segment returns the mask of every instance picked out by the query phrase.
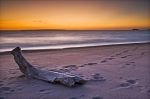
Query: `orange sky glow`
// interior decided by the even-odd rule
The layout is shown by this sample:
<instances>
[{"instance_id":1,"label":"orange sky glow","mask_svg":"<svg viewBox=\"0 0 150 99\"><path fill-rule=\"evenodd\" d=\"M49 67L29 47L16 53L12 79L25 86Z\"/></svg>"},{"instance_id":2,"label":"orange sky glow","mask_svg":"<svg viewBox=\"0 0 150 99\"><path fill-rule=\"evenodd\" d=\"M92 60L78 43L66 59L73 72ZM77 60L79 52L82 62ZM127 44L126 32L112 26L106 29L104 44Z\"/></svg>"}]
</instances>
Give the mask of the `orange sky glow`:
<instances>
[{"instance_id":1,"label":"orange sky glow","mask_svg":"<svg viewBox=\"0 0 150 99\"><path fill-rule=\"evenodd\" d=\"M55 29L76 30L85 30L112 29L130 29L135 28L146 29L150 28L150 15L149 11L150 1L148 0L0 0L0 30L19 30L40 29Z\"/></svg>"}]
</instances>

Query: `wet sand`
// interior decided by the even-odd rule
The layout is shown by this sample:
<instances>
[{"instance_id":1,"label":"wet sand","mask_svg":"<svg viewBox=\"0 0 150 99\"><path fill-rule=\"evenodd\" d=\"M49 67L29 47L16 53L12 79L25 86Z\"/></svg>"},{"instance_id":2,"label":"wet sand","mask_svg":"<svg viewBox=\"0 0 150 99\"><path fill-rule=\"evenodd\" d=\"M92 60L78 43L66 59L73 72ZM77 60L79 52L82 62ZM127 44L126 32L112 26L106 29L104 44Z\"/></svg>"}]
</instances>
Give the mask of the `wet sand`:
<instances>
[{"instance_id":1,"label":"wet sand","mask_svg":"<svg viewBox=\"0 0 150 99\"><path fill-rule=\"evenodd\" d=\"M12 55L8 53L1 53L0 56L0 99L149 99L150 97L150 55L150 44L131 44L127 45L120 45L97 47L78 48L70 49L55 50L35 51L24 51L23 53L27 60L33 65L38 68L45 70L53 70L63 72L67 72L75 74L82 77L88 81L84 85L71 88L61 85L57 84L53 84L38 80L24 77L20 71L18 66L15 62Z\"/></svg>"}]
</instances>

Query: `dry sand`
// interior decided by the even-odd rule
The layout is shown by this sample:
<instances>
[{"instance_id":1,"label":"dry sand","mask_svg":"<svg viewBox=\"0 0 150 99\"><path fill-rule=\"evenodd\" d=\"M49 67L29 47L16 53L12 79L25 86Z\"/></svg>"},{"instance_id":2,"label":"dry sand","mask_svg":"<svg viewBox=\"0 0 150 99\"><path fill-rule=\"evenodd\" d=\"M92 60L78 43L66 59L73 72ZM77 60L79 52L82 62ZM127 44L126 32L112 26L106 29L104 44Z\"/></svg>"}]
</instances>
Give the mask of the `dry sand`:
<instances>
[{"instance_id":1,"label":"dry sand","mask_svg":"<svg viewBox=\"0 0 150 99\"><path fill-rule=\"evenodd\" d=\"M36 67L41 69L48 70L58 70L64 72L68 72L79 75L88 81L84 85L71 88L66 87L62 85L49 83L34 79L30 79L23 76L13 58L13 56L8 53L0 53L0 99L150 99L150 44L131 44L129 45L121 45L98 47L66 49L51 51L50 50L44 51L28 51L24 52L24 55L29 62Z\"/></svg>"}]
</instances>

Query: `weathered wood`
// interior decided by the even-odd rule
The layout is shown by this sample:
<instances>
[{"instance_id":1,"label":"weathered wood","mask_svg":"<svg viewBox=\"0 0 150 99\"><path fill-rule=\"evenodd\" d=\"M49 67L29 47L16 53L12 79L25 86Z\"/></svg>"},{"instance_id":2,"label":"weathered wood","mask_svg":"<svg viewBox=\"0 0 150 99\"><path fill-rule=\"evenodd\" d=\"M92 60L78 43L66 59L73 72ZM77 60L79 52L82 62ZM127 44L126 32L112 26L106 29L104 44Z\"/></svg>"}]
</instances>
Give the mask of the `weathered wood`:
<instances>
[{"instance_id":1,"label":"weathered wood","mask_svg":"<svg viewBox=\"0 0 150 99\"><path fill-rule=\"evenodd\" d=\"M11 51L11 53L14 57L14 59L18 65L20 69L21 72L25 74L26 77L29 77L39 79L45 81L47 81L53 83L58 83L71 87L76 85L77 84L82 84L86 81L85 80L75 75L70 74L66 73L62 73L53 71L46 71L38 69L33 66L23 57L22 52L20 47L17 47Z\"/></svg>"}]
</instances>

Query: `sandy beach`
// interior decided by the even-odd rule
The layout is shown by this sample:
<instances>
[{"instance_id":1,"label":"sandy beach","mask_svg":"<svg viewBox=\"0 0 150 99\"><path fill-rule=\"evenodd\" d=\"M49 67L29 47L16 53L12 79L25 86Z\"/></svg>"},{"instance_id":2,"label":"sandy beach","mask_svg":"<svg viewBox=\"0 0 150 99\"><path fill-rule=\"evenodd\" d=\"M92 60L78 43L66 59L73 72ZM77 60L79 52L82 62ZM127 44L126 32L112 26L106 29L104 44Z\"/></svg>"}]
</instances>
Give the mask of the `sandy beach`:
<instances>
[{"instance_id":1,"label":"sandy beach","mask_svg":"<svg viewBox=\"0 0 150 99\"><path fill-rule=\"evenodd\" d=\"M23 51L24 55L29 62L37 68L45 70L55 70L63 72L67 72L75 74L83 78L88 81L83 85L71 88L61 85L57 84L53 84L38 80L24 77L20 71L18 66L15 62L12 55L9 53L0 53L0 99L150 99L150 43L146 44L136 44L120 45L97 47L78 48L70 49L51 50L39 51Z\"/></svg>"}]
</instances>

